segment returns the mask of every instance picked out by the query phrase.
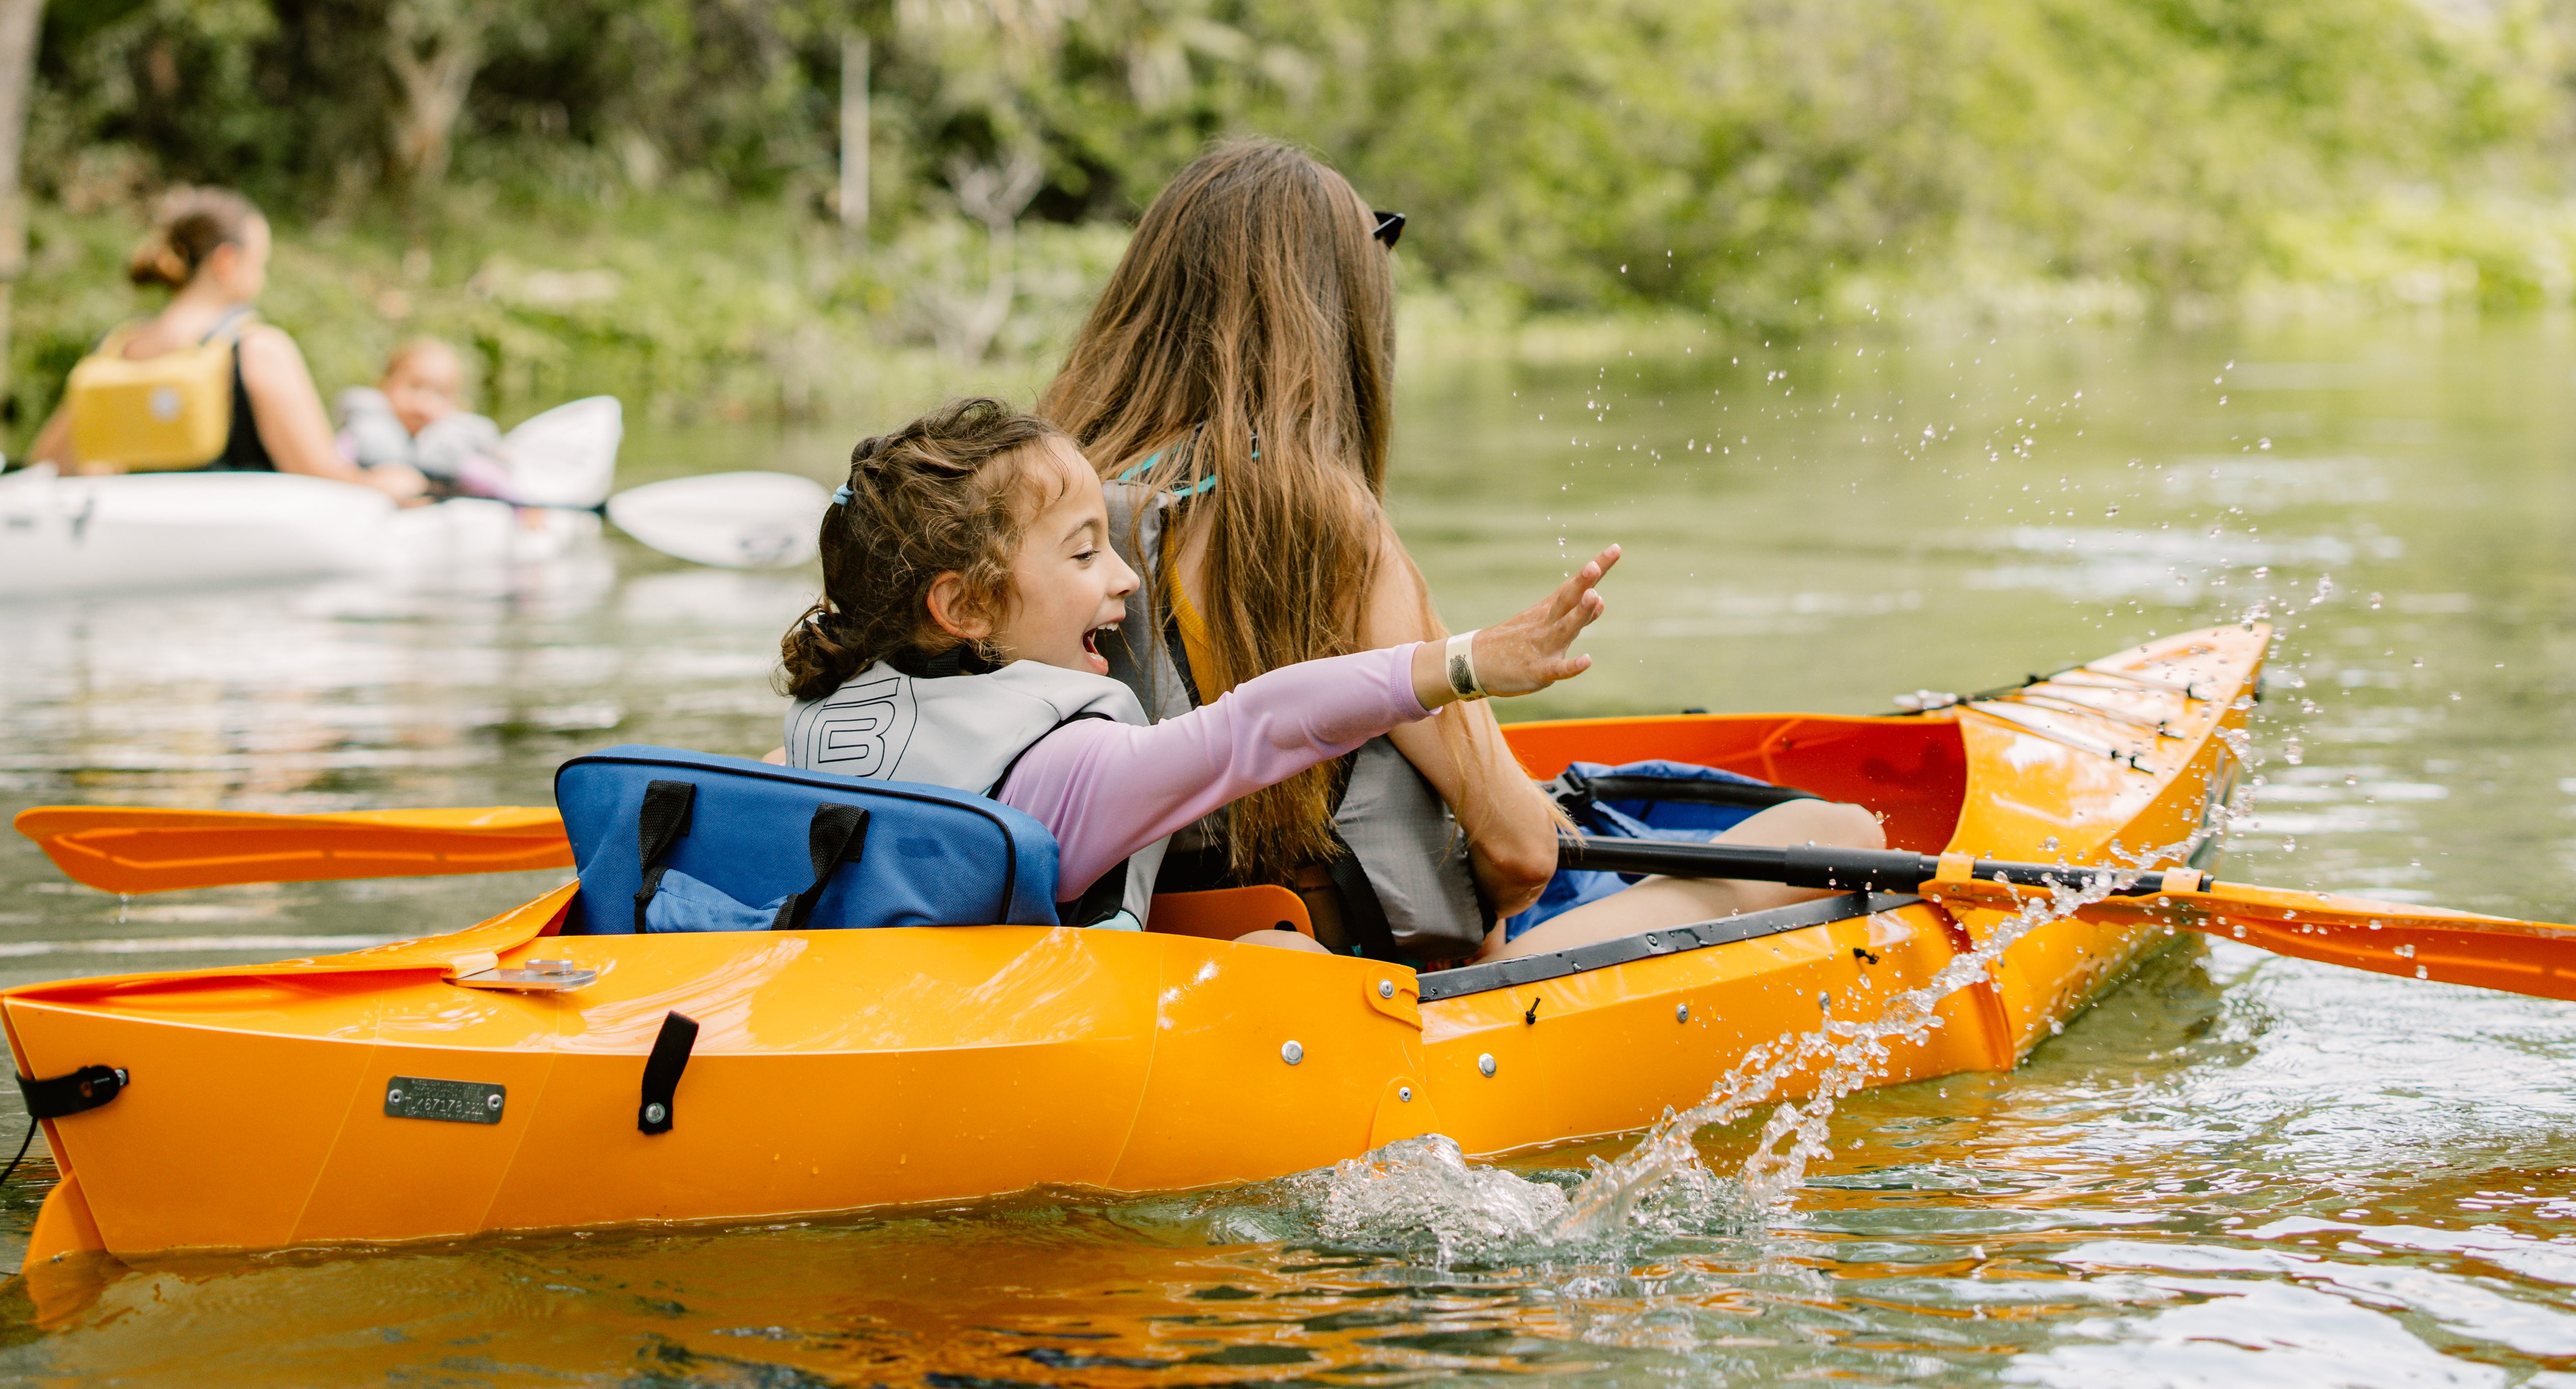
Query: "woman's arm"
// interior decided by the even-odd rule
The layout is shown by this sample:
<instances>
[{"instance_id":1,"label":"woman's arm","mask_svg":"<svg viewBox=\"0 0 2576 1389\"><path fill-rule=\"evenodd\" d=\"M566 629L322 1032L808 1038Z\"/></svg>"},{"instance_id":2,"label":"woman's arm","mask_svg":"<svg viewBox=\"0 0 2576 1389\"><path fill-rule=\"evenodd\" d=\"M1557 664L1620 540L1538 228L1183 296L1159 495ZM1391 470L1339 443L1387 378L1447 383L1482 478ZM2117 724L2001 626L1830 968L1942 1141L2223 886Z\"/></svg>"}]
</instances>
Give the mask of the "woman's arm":
<instances>
[{"instance_id":1,"label":"woman's arm","mask_svg":"<svg viewBox=\"0 0 2576 1389\"><path fill-rule=\"evenodd\" d=\"M1468 841L1472 871L1488 903L1508 916L1534 903L1556 870L1558 825L1548 802L1510 752L1490 707L1480 703L1465 706L1440 719L1393 728L1390 740L1453 810ZM1361 616L1360 640L1373 647L1433 639L1438 631L1426 584L1390 527L1383 530L1377 575Z\"/></svg>"},{"instance_id":2,"label":"woman's arm","mask_svg":"<svg viewBox=\"0 0 2576 1389\"><path fill-rule=\"evenodd\" d=\"M243 383L249 395L259 440L280 471L315 476L374 488L402 500L420 496L426 489L425 479L413 469L399 464L363 469L343 458L333 445L333 436L317 389L299 349L288 333L263 323L245 331L238 346Z\"/></svg>"},{"instance_id":3,"label":"woman's arm","mask_svg":"<svg viewBox=\"0 0 2576 1389\"><path fill-rule=\"evenodd\" d=\"M78 466L78 460L71 443L68 407L58 407L38 432L22 462L26 465L53 462L61 472L70 473Z\"/></svg>"}]
</instances>

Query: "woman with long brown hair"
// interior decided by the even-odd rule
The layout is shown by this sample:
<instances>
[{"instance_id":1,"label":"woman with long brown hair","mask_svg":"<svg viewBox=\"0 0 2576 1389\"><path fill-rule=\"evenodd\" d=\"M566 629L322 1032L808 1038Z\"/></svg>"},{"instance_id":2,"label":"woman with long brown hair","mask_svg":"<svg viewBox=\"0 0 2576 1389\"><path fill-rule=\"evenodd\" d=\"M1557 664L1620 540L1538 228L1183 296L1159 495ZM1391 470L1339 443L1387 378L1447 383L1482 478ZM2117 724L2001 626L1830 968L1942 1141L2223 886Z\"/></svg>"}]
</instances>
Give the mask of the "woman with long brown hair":
<instances>
[{"instance_id":1,"label":"woman with long brown hair","mask_svg":"<svg viewBox=\"0 0 2576 1389\"><path fill-rule=\"evenodd\" d=\"M1381 509L1392 426L1394 287L1389 259L1404 219L1372 211L1341 176L1287 143L1248 139L1219 143L1182 171L1152 203L1037 411L1068 431L1112 485L1113 539L1143 579L1110 664L1157 719L1206 703L1252 677L1297 662L1445 635L1424 583ZM1297 888L1327 942L1375 955L1448 960L1507 948L1491 923L1534 902L1556 869L1557 815L1515 762L1485 706L1471 702L1241 800L1176 837L1161 877L1163 890L1268 882ZM1865 811L1810 802L1766 812L1727 837L1756 841L1875 839ZM1573 928L1541 927L1507 950L1562 948L1571 932L1617 934L1619 914L1594 903ZM1757 884L1711 885L1713 914L1770 902Z\"/></svg>"}]
</instances>

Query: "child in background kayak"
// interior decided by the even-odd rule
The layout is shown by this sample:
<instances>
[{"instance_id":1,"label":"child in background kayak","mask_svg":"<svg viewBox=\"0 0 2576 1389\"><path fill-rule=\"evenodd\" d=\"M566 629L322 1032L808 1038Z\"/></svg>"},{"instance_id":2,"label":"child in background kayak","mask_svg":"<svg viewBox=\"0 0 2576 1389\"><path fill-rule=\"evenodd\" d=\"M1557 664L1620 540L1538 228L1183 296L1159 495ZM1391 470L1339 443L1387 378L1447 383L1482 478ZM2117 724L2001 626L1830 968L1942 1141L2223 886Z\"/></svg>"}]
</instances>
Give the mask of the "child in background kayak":
<instances>
[{"instance_id":1,"label":"child in background kayak","mask_svg":"<svg viewBox=\"0 0 2576 1389\"><path fill-rule=\"evenodd\" d=\"M510 474L500 462L501 434L493 419L463 409L465 382L463 363L452 347L434 338L419 338L401 345L390 355L377 386L344 389L334 402L341 429L335 441L342 456L367 469L397 463L417 469L441 494L510 499Z\"/></svg>"},{"instance_id":2,"label":"child in background kayak","mask_svg":"<svg viewBox=\"0 0 2576 1389\"><path fill-rule=\"evenodd\" d=\"M1595 587L1619 556L1612 546L1527 612L1476 633L1293 664L1246 681L1215 702L1150 727L1134 694L1109 676L1097 639L1119 623L1138 577L1111 551L1102 482L1068 438L1044 422L982 399L958 402L860 446L821 531L825 595L782 639L784 688L796 698L776 760L803 769L943 785L991 796L1042 821L1059 841L1060 897L1081 902L1068 921L1132 927L1144 922L1164 839L1206 813L1463 699L1527 694L1583 672L1591 658L1567 656L1568 643L1604 610ZM1321 950L1301 935L1263 929L1245 941Z\"/></svg>"}]
</instances>

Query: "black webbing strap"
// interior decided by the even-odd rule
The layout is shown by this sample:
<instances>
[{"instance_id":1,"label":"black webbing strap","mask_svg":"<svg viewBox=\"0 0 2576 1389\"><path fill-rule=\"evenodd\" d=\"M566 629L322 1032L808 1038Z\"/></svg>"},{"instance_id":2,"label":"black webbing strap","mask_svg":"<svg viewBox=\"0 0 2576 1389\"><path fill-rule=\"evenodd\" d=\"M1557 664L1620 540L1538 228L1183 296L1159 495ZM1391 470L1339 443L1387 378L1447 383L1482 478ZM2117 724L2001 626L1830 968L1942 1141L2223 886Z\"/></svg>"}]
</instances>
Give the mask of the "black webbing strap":
<instances>
[{"instance_id":1,"label":"black webbing strap","mask_svg":"<svg viewBox=\"0 0 2576 1389\"><path fill-rule=\"evenodd\" d=\"M802 930L839 867L860 862L870 812L848 804L826 803L816 806L809 824L809 850L814 876L812 884L783 905L771 926L773 930Z\"/></svg>"},{"instance_id":2,"label":"black webbing strap","mask_svg":"<svg viewBox=\"0 0 2576 1389\"><path fill-rule=\"evenodd\" d=\"M1331 835L1339 852L1325 866L1340 899L1342 924L1352 939L1356 954L1366 958L1391 962L1400 958L1384 908L1363 864L1335 828Z\"/></svg>"},{"instance_id":3,"label":"black webbing strap","mask_svg":"<svg viewBox=\"0 0 2576 1389\"><path fill-rule=\"evenodd\" d=\"M1113 721L1112 716L1104 712L1086 710L1072 715L1060 721L1012 756L991 785L982 794L989 799L998 799L1003 788L1019 764L1029 753L1055 733L1078 722L1089 720Z\"/></svg>"},{"instance_id":4,"label":"black webbing strap","mask_svg":"<svg viewBox=\"0 0 2576 1389\"><path fill-rule=\"evenodd\" d=\"M68 1074L44 1079L16 1078L31 1120L48 1120L80 1113L103 1106L115 1098L130 1081L126 1069L93 1064Z\"/></svg>"},{"instance_id":5,"label":"black webbing strap","mask_svg":"<svg viewBox=\"0 0 2576 1389\"><path fill-rule=\"evenodd\" d=\"M1059 923L1067 926L1087 927L1108 919L1122 911L1131 870L1129 860L1121 860L1074 900L1056 903Z\"/></svg>"},{"instance_id":6,"label":"black webbing strap","mask_svg":"<svg viewBox=\"0 0 2576 1389\"><path fill-rule=\"evenodd\" d=\"M1180 682L1182 690L1193 709L1200 704L1197 680L1191 666L1178 618L1177 593L1156 594L1161 608L1161 637L1167 655ZM1177 576L1170 578L1172 586L1177 587ZM1166 568L1164 573L1171 577L1174 572Z\"/></svg>"},{"instance_id":7,"label":"black webbing strap","mask_svg":"<svg viewBox=\"0 0 2576 1389\"><path fill-rule=\"evenodd\" d=\"M638 816L638 840L640 884L634 899L634 932L645 934L647 906L660 887L667 865L661 862L678 840L689 833L696 789L693 783L671 780L650 781Z\"/></svg>"},{"instance_id":8,"label":"black webbing strap","mask_svg":"<svg viewBox=\"0 0 2576 1389\"><path fill-rule=\"evenodd\" d=\"M674 1094L690 1057L699 1029L699 1023L675 1011L667 1012L643 1071L638 1118L638 1129L649 1136L668 1132L674 1125Z\"/></svg>"},{"instance_id":9,"label":"black webbing strap","mask_svg":"<svg viewBox=\"0 0 2576 1389\"><path fill-rule=\"evenodd\" d=\"M1556 800L1568 813L1580 817L1600 801L1637 801L1697 804L1763 809L1801 799L1822 799L1814 793L1790 786L1639 774L1604 774L1587 777L1570 767L1558 777Z\"/></svg>"}]
</instances>

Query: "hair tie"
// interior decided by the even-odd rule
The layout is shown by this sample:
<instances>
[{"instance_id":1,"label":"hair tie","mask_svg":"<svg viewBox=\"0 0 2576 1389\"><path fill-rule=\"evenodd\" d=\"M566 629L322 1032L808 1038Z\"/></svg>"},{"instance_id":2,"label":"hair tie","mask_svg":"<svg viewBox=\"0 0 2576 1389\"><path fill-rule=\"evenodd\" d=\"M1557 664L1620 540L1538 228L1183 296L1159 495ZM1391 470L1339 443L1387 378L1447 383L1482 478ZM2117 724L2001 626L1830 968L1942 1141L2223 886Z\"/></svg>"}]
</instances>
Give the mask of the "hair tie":
<instances>
[{"instance_id":1,"label":"hair tie","mask_svg":"<svg viewBox=\"0 0 2576 1389\"><path fill-rule=\"evenodd\" d=\"M831 504L837 506L846 504L851 501L854 495L849 485L844 481L832 495Z\"/></svg>"}]
</instances>

